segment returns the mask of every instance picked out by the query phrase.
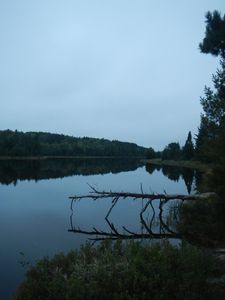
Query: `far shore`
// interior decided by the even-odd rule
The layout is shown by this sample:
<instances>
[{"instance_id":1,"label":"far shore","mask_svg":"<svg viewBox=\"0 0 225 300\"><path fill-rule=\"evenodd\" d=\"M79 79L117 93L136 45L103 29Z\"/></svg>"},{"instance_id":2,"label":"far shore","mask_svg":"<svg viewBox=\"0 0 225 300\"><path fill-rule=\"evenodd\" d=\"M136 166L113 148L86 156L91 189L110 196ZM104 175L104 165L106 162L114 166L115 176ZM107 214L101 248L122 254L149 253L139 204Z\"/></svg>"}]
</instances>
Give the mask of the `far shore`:
<instances>
[{"instance_id":1,"label":"far shore","mask_svg":"<svg viewBox=\"0 0 225 300\"><path fill-rule=\"evenodd\" d=\"M167 166L182 167L194 169L204 172L209 172L212 170L213 166L212 164L205 164L201 162L197 161L193 161L177 160L171 160L153 159L144 159L146 160L142 160L147 164L151 164L156 165Z\"/></svg>"},{"instance_id":2,"label":"far shore","mask_svg":"<svg viewBox=\"0 0 225 300\"><path fill-rule=\"evenodd\" d=\"M118 156L0 156L0 161L3 160L38 160L59 159L111 159L117 159L122 158L126 159L129 158L136 159L140 159L143 163L148 164L163 166L168 166L181 167L195 169L204 172L210 172L214 166L211 164L205 164L201 162L197 161L174 160L170 160L154 159L144 159L140 157Z\"/></svg>"},{"instance_id":3,"label":"far shore","mask_svg":"<svg viewBox=\"0 0 225 300\"><path fill-rule=\"evenodd\" d=\"M113 159L120 158L125 158L140 159L144 159L140 157L131 156L133 157L127 156L0 156L0 160L37 160L56 159L98 159L103 158L101 159L110 158L115 158Z\"/></svg>"}]
</instances>

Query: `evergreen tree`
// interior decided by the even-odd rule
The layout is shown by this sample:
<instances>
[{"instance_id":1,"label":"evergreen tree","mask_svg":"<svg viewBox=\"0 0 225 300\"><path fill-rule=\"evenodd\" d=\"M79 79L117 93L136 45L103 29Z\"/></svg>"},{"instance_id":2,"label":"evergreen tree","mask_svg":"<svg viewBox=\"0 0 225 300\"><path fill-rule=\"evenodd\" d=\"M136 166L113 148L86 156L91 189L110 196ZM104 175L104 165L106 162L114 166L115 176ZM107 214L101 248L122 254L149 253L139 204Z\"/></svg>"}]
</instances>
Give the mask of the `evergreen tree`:
<instances>
[{"instance_id":1,"label":"evergreen tree","mask_svg":"<svg viewBox=\"0 0 225 300\"><path fill-rule=\"evenodd\" d=\"M173 142L174 143L169 143L164 149L162 152L162 159L169 160L169 159L174 160L179 160L181 156L181 149L179 143Z\"/></svg>"},{"instance_id":2,"label":"evergreen tree","mask_svg":"<svg viewBox=\"0 0 225 300\"><path fill-rule=\"evenodd\" d=\"M182 154L184 159L189 160L192 158L193 158L194 154L194 146L192 140L192 136L191 131L189 131L187 139L184 146L182 150Z\"/></svg>"},{"instance_id":3,"label":"evergreen tree","mask_svg":"<svg viewBox=\"0 0 225 300\"><path fill-rule=\"evenodd\" d=\"M208 87L205 87L205 95L201 98L201 102L203 109L203 113L201 117L201 122L196 141L196 153L197 157L204 161L209 162L225 163L225 14L222 18L218 11L214 11L213 13L208 12L206 16L206 32L205 37L200 45L201 52L208 53L215 55L219 55L221 59L220 63L221 67L213 77L214 90Z\"/></svg>"},{"instance_id":4,"label":"evergreen tree","mask_svg":"<svg viewBox=\"0 0 225 300\"><path fill-rule=\"evenodd\" d=\"M217 71L216 75L213 76L214 90L207 87L205 89L205 96L201 98L201 102L204 112L201 118L201 122L196 142L196 150L198 157L202 158L202 160L209 162L219 162L224 161L225 145L225 59L221 61L221 69Z\"/></svg>"},{"instance_id":5,"label":"evergreen tree","mask_svg":"<svg viewBox=\"0 0 225 300\"><path fill-rule=\"evenodd\" d=\"M155 151L155 150L151 147L147 149L146 152L146 158L148 159L152 159L156 158L157 155Z\"/></svg>"},{"instance_id":6,"label":"evergreen tree","mask_svg":"<svg viewBox=\"0 0 225 300\"><path fill-rule=\"evenodd\" d=\"M201 51L204 53L210 53L214 55L219 55L224 58L225 58L225 15L222 17L218 11L214 11L213 13L207 12L206 17L206 29L205 36L202 42L199 46Z\"/></svg>"}]
</instances>

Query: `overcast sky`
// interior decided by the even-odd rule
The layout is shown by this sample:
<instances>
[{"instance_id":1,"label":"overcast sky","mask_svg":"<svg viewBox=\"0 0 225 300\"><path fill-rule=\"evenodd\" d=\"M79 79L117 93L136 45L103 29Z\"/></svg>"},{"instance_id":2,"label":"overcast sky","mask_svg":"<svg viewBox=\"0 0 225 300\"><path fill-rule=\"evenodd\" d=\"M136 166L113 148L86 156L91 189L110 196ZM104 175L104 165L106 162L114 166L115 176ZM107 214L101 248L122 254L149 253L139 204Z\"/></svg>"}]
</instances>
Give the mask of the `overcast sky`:
<instances>
[{"instance_id":1,"label":"overcast sky","mask_svg":"<svg viewBox=\"0 0 225 300\"><path fill-rule=\"evenodd\" d=\"M198 46L205 34L205 11L216 9L225 14L225 0L219 0L156 0L60 0L0 0L0 37L1 41L0 54L0 129L8 129L26 131L44 131L61 133L76 136L87 136L121 140L161 149L171 141L184 142L190 129L195 135L200 119L201 108L199 100L203 93L205 84L211 86L211 77L219 65L219 58L199 53Z\"/></svg>"}]
</instances>

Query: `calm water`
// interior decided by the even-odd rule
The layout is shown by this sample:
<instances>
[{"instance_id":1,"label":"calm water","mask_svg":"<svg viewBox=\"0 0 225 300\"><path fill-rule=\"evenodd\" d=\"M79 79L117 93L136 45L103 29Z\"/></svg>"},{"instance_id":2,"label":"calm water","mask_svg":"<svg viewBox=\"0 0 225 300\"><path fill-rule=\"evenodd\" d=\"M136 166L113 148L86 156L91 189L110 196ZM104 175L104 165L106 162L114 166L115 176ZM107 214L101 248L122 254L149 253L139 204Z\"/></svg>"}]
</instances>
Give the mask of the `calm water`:
<instances>
[{"instance_id":1,"label":"calm water","mask_svg":"<svg viewBox=\"0 0 225 300\"><path fill-rule=\"evenodd\" d=\"M188 194L194 187L194 171L171 168L158 169L154 167L147 167L137 160L112 159L54 160L44 161L0 161L0 233L1 241L0 264L0 299L10 299L16 287L22 280L26 269L21 265L20 261L33 263L45 255L51 256L61 251L67 251L77 248L88 239L87 235L68 232L72 225L83 230L91 231L93 227L106 231L111 231L104 218L111 205L111 200L101 199L95 201L88 199L73 204L73 213L71 210L69 196L87 194L90 190L87 183L100 190L139 192L141 183L145 193L183 193ZM133 232L139 232L143 229L140 223L139 214L143 204L142 200L125 199L118 202L110 216L110 221L122 232L122 225ZM149 211L146 215L147 221L152 217Z\"/></svg>"}]
</instances>

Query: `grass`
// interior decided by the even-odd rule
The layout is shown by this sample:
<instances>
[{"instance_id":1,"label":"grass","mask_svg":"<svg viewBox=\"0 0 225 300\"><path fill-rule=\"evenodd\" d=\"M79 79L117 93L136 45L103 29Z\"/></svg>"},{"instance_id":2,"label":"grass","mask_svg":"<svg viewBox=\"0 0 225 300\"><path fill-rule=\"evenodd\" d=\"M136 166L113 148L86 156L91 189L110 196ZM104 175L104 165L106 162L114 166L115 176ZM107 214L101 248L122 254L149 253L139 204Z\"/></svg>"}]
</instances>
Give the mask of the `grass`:
<instances>
[{"instance_id":1,"label":"grass","mask_svg":"<svg viewBox=\"0 0 225 300\"><path fill-rule=\"evenodd\" d=\"M44 300L66 300L73 299L104 300L108 299L123 300L145 300L149 299L154 300L166 300L170 299L177 300L197 300L224 299L225 291L225 280L221 280L217 281L224 273L220 263L206 252L183 243L181 246L177 247L165 242L158 244L139 243L135 242L125 243L120 242L112 243L105 242L95 247L91 247L88 243L78 251L72 251L67 254L59 254L52 258L44 258L27 271L26 278L19 288L15 297L16 300L29 300L33 299Z\"/></svg>"}]
</instances>

